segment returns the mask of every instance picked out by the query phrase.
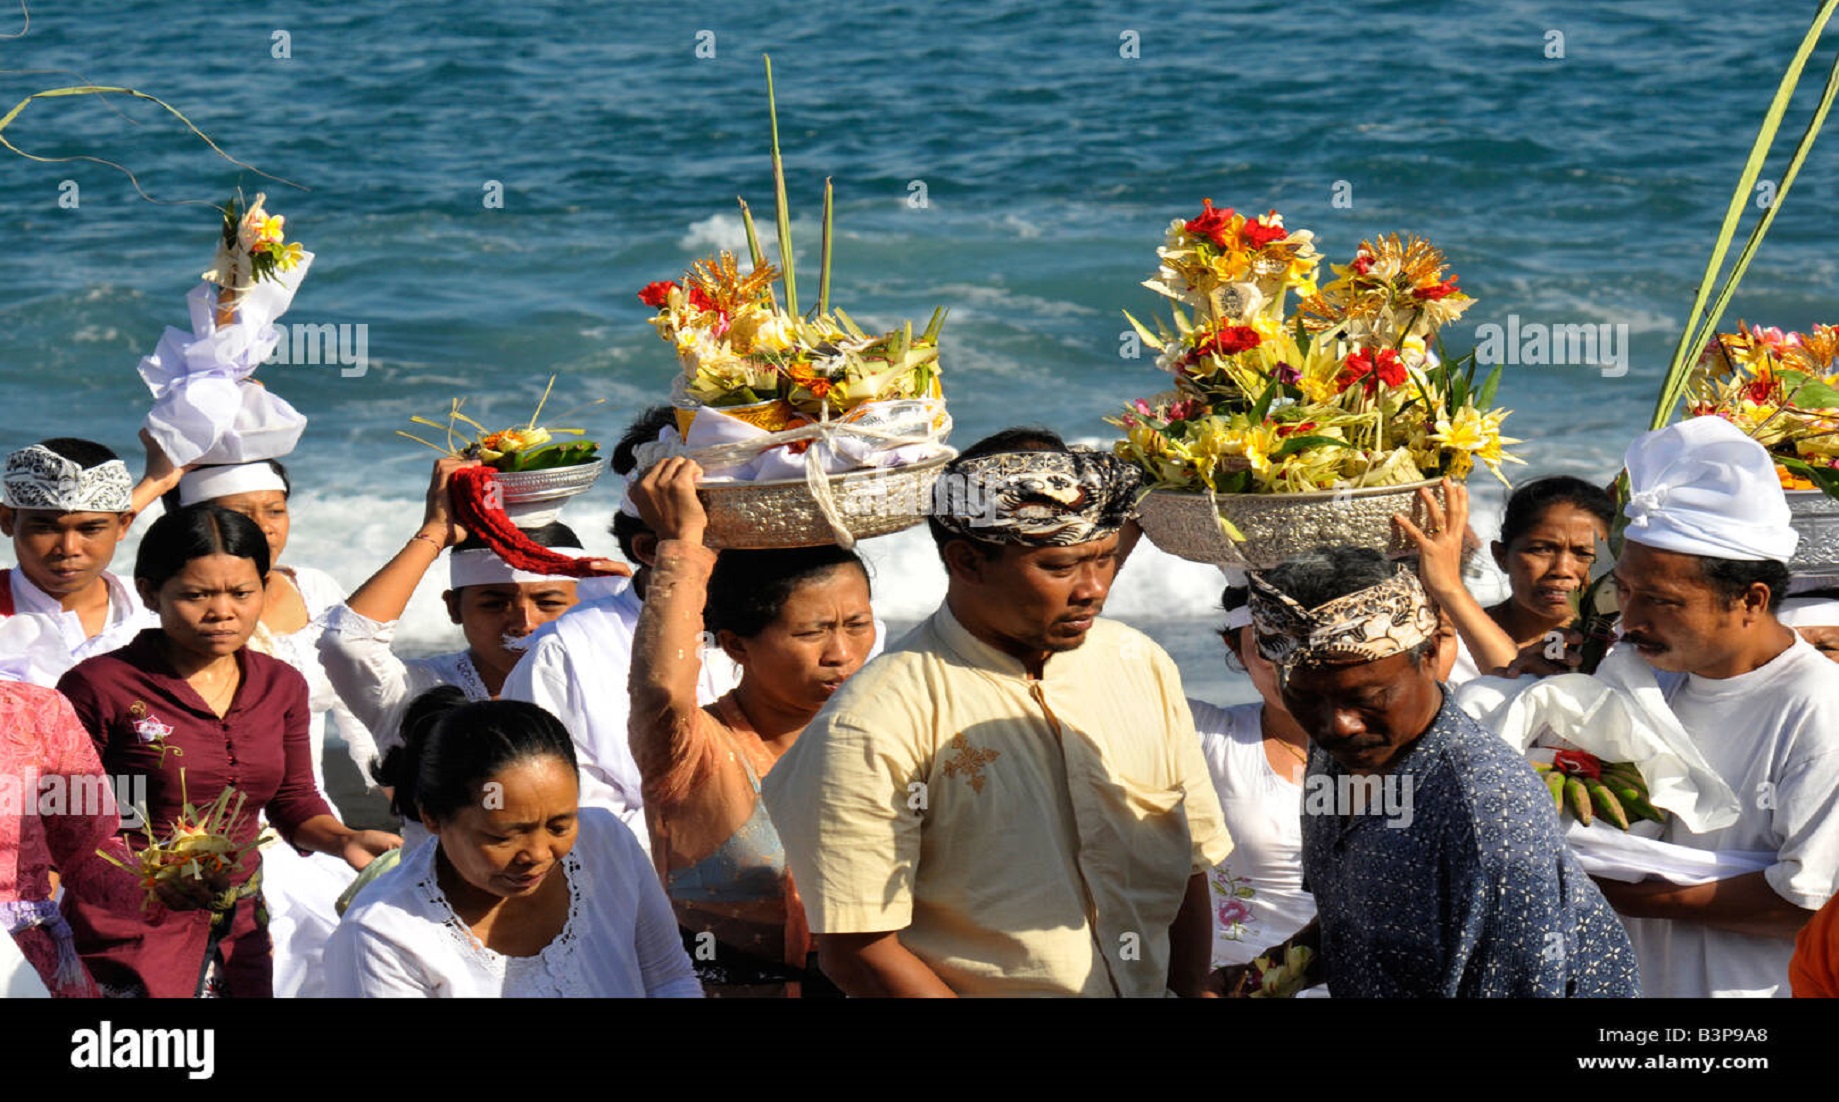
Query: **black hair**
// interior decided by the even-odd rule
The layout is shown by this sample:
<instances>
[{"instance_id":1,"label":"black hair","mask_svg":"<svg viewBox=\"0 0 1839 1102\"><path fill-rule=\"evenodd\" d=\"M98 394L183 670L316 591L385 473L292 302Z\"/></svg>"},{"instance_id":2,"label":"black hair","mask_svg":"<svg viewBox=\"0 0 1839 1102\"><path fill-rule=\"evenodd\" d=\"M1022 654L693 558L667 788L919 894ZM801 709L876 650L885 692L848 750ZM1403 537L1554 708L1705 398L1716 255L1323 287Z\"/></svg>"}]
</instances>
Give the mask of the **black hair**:
<instances>
[{"instance_id":1,"label":"black hair","mask_svg":"<svg viewBox=\"0 0 1839 1102\"><path fill-rule=\"evenodd\" d=\"M373 769L373 778L394 790L391 809L406 820L419 820L424 813L437 822L448 822L461 810L478 799L481 785L510 764L549 756L565 762L573 774L579 775L575 746L569 732L555 716L535 704L510 700L467 701L464 693L454 686L439 686L412 700L402 724L403 744L393 747Z\"/></svg>"},{"instance_id":2,"label":"black hair","mask_svg":"<svg viewBox=\"0 0 1839 1102\"><path fill-rule=\"evenodd\" d=\"M291 499L291 479L285 467L279 460L270 458L265 461L280 479L283 485L282 492L285 499ZM172 489L163 494L160 499L166 511L170 513L182 508L179 489L176 485ZM193 471L205 471L238 464L213 464L194 467Z\"/></svg>"},{"instance_id":3,"label":"black hair","mask_svg":"<svg viewBox=\"0 0 1839 1102\"><path fill-rule=\"evenodd\" d=\"M1000 453L1030 451L1070 453L1070 449L1059 434L1045 427L1020 426L1004 429L982 439L963 451L941 471L939 478L947 488L954 486L961 464L969 460ZM928 515L928 526L942 562L946 545L955 540L965 540L978 550L986 560L1001 554L1002 545L988 541L978 540L950 531L934 516ZM949 500L941 502L936 482L932 505L934 511L951 507Z\"/></svg>"},{"instance_id":4,"label":"black hair","mask_svg":"<svg viewBox=\"0 0 1839 1102\"><path fill-rule=\"evenodd\" d=\"M868 570L858 555L835 545L801 548L722 551L710 579L704 611L705 628L711 632L727 630L743 638L755 637L779 617L787 600L800 584L839 567L854 566L868 581Z\"/></svg>"},{"instance_id":5,"label":"black hair","mask_svg":"<svg viewBox=\"0 0 1839 1102\"><path fill-rule=\"evenodd\" d=\"M133 576L157 590L195 559L222 554L253 560L260 577L266 581L271 565L268 541L257 524L242 514L208 503L201 503L163 515L150 526L139 547Z\"/></svg>"},{"instance_id":6,"label":"black hair","mask_svg":"<svg viewBox=\"0 0 1839 1102\"><path fill-rule=\"evenodd\" d=\"M1238 586L1228 585L1221 592L1221 610L1230 613L1246 606L1249 602L1250 586ZM1245 669L1242 657L1238 650L1240 634L1238 629L1223 626L1218 633L1227 649L1229 665L1241 670Z\"/></svg>"},{"instance_id":7,"label":"black hair","mask_svg":"<svg viewBox=\"0 0 1839 1102\"><path fill-rule=\"evenodd\" d=\"M540 546L548 548L561 547L581 547L579 537L571 528L559 522L551 522L540 527L521 529L524 535ZM486 549L491 546L479 536L469 534L468 538L453 548L455 552Z\"/></svg>"},{"instance_id":8,"label":"black hair","mask_svg":"<svg viewBox=\"0 0 1839 1102\"><path fill-rule=\"evenodd\" d=\"M37 445L76 463L83 469L90 469L120 458L113 450L99 443L79 438L60 437L39 441Z\"/></svg>"},{"instance_id":9,"label":"black hair","mask_svg":"<svg viewBox=\"0 0 1839 1102\"><path fill-rule=\"evenodd\" d=\"M1289 559L1261 575L1264 581L1290 597L1306 610L1386 582L1397 572L1398 566L1374 548L1345 546L1330 547L1322 546ZM1434 639L1421 643L1408 652L1414 669L1420 666Z\"/></svg>"},{"instance_id":10,"label":"black hair","mask_svg":"<svg viewBox=\"0 0 1839 1102\"><path fill-rule=\"evenodd\" d=\"M632 473L637 467L636 448L643 444L655 442L663 429L676 426L676 410L670 405L658 405L646 410L630 424L613 450L609 465L613 472L623 477ZM615 536L624 559L633 564L639 563L633 544L635 536L651 532L641 519L616 510L609 531Z\"/></svg>"},{"instance_id":11,"label":"black hair","mask_svg":"<svg viewBox=\"0 0 1839 1102\"><path fill-rule=\"evenodd\" d=\"M1772 612L1777 611L1786 597L1790 579L1790 573L1786 564L1775 560L1736 560L1698 555L1702 579L1710 584L1718 598L1727 606L1738 602L1750 586L1759 582L1768 586L1770 594L1768 609Z\"/></svg>"},{"instance_id":12,"label":"black hair","mask_svg":"<svg viewBox=\"0 0 1839 1102\"><path fill-rule=\"evenodd\" d=\"M1549 476L1528 482L1515 489L1506 504L1499 539L1503 546L1508 546L1528 531L1553 505L1568 504L1590 514L1601 523L1606 533L1613 527L1616 511L1615 502L1603 488L1571 476Z\"/></svg>"}]
</instances>

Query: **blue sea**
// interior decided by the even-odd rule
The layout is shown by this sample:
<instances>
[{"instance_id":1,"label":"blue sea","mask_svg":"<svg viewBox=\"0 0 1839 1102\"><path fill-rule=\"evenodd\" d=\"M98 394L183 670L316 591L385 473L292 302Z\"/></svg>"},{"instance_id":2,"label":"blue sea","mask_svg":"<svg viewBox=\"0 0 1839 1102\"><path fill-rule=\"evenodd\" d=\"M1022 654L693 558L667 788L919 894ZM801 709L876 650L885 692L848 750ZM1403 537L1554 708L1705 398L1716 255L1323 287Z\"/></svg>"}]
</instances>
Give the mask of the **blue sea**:
<instances>
[{"instance_id":1,"label":"blue sea","mask_svg":"<svg viewBox=\"0 0 1839 1102\"><path fill-rule=\"evenodd\" d=\"M772 193L762 53L772 54L803 295L814 299L823 179L836 187L835 300L866 323L890 325L949 306L942 357L960 445L1019 421L1097 442L1120 402L1165 388L1149 356L1125 357L1123 310L1154 313L1154 251L1169 220L1215 203L1282 214L1339 263L1372 234L1415 232L1442 246L1476 304L1444 337L1461 349L1485 326L1604 325L1621 362L1514 364L1498 391L1527 474L1608 475L1651 414L1656 389L1757 126L1814 5L1764 6L1733 22L1728 5L1705 3L1370 2L809 4L770 0L690 5L289 2L206 5L112 0L35 5L28 34L0 41L0 108L42 89L87 83L131 87L167 100L234 157L297 188L225 162L156 105L114 97L34 101L4 135L38 156L96 156L127 166L154 203L119 172L93 162L0 161L0 448L51 435L87 435L129 453L149 398L135 371L213 256L216 201L260 190L317 259L287 321L365 326L367 363L270 366L258 376L312 419L297 454L294 537L286 557L357 585L414 530L431 454L395 433L460 396L486 422L523 421L553 373L552 413L587 407L576 419L604 437L666 393L676 365L634 293L717 249L744 249L737 195L770 224ZM1810 156L1728 318L1796 328L1835 320L1832 208L1839 195L1839 135ZM1179 659L1192 694L1226 701L1251 695L1218 657L1217 571L1145 551L1119 579L1110 612L1155 634ZM869 541L883 616L907 624L937 604L944 580L923 533ZM1761 214L1834 49L1817 58L1747 212ZM431 579L410 610L406 643L423 651L456 644ZM564 513L597 550L618 493L609 480ZM1477 529L1492 536L1502 492L1479 475Z\"/></svg>"}]
</instances>

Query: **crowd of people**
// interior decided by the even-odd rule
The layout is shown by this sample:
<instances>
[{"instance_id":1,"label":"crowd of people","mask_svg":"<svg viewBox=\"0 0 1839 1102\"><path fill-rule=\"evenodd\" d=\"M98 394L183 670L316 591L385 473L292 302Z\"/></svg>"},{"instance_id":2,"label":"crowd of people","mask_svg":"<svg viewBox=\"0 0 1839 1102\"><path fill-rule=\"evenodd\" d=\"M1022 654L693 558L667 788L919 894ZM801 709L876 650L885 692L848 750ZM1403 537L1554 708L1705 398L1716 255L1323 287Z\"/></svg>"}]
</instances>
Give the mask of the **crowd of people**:
<instances>
[{"instance_id":1,"label":"crowd of people","mask_svg":"<svg viewBox=\"0 0 1839 1102\"><path fill-rule=\"evenodd\" d=\"M612 530L631 569L578 580L517 570L456 521L447 486L463 459L435 463L421 521L396 555L349 595L323 572L287 565L289 477L276 461L176 469L150 439L143 478L99 444L52 438L8 455L0 520L17 564L0 575L0 782L32 791L0 807L0 917L19 953L1 992L31 985L59 996L1241 996L1281 983L1310 997L1839 995L1839 671L1828 658L1832 580L1790 576L1796 535L1767 453L1721 420L1699 418L1642 436L1628 451L1629 504L1576 477L1539 478L1516 489L1489 549L1511 592L1485 607L1464 582L1481 548L1459 483L1395 522L1409 554L1322 546L1267 570L1228 574L1221 598L1223 660L1249 675L1260 699L1230 708L1186 697L1175 663L1153 638L1101 615L1136 543L1137 469L1038 429L1008 429L962 450L946 475L983 488L975 513L942 503L927 520L948 585L942 605L901 639L887 639L864 561L843 547L713 552L693 459L677 455L641 469L635 455L671 418L663 407L635 420L611 456L628 489ZM1711 872L1694 879L1609 874L1583 860L1525 752L1465 709L1470 685L1502 693L1579 674L1578 596L1609 569L1622 613L1610 667L1659 694L1680 755L1721 781L1733 810L1696 832L1675 816L1655 840L1702 853ZM243 800L232 872L147 886L135 855L227 789ZM401 821L391 831L350 827L325 793L327 720ZM465 646L430 658L398 655L393 638L412 594L444 555L447 609ZM144 793L144 806L37 808L42 777ZM117 541L160 499L127 580L111 572ZM543 547L581 553L575 532L556 523L525 533ZM1623 520L1620 557L1596 561Z\"/></svg>"}]
</instances>

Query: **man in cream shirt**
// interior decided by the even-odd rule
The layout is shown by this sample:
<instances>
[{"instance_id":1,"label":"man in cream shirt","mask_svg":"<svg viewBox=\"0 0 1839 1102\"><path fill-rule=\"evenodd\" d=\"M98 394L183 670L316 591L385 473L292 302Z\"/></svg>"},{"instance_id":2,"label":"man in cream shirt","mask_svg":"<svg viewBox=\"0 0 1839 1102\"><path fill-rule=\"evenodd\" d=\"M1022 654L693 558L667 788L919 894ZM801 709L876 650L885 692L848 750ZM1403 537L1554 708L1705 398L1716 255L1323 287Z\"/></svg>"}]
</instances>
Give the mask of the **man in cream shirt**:
<instances>
[{"instance_id":1,"label":"man in cream shirt","mask_svg":"<svg viewBox=\"0 0 1839 1102\"><path fill-rule=\"evenodd\" d=\"M940 476L955 504L934 515L934 534L950 576L947 600L934 616L847 682L766 778L763 790L828 975L851 995L1052 995L1151 996L1200 993L1207 969L1211 932L1206 874L1231 848L1173 661L1146 636L1098 616L1117 568L1119 535L1137 488L1135 473L1113 457L1070 451L1050 433L1012 429L971 448Z\"/></svg>"}]
</instances>

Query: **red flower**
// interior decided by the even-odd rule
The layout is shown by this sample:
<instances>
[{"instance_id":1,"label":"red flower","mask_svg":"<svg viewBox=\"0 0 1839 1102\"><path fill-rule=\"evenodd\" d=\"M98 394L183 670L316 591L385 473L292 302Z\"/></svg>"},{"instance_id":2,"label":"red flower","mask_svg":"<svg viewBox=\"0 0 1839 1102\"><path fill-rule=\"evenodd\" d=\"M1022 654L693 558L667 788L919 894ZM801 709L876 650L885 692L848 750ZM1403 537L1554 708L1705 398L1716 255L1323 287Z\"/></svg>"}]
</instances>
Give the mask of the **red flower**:
<instances>
[{"instance_id":1,"label":"red flower","mask_svg":"<svg viewBox=\"0 0 1839 1102\"><path fill-rule=\"evenodd\" d=\"M1760 404L1767 402L1772 396L1774 389L1774 379L1760 379L1750 383L1744 388L1745 396L1752 402Z\"/></svg>"},{"instance_id":2,"label":"red flower","mask_svg":"<svg viewBox=\"0 0 1839 1102\"><path fill-rule=\"evenodd\" d=\"M1203 339L1196 345L1191 360L1207 355L1231 355L1257 348L1262 342L1262 338L1256 329L1248 326L1223 326Z\"/></svg>"},{"instance_id":3,"label":"red flower","mask_svg":"<svg viewBox=\"0 0 1839 1102\"><path fill-rule=\"evenodd\" d=\"M1599 758L1585 751L1557 750L1554 755L1553 767L1560 772L1570 776L1585 776L1595 779L1601 776L1601 762Z\"/></svg>"},{"instance_id":4,"label":"red flower","mask_svg":"<svg viewBox=\"0 0 1839 1102\"><path fill-rule=\"evenodd\" d=\"M691 286L688 295L688 302L699 311L711 311L722 313L715 301L706 294L701 287Z\"/></svg>"},{"instance_id":5,"label":"red flower","mask_svg":"<svg viewBox=\"0 0 1839 1102\"><path fill-rule=\"evenodd\" d=\"M1295 434L1306 433L1317 427L1315 422L1302 422L1296 424L1276 426L1276 432L1279 437L1287 437Z\"/></svg>"},{"instance_id":6,"label":"red flower","mask_svg":"<svg viewBox=\"0 0 1839 1102\"><path fill-rule=\"evenodd\" d=\"M1401 385L1407 378L1406 368L1395 350L1381 349L1375 354L1362 349L1351 354L1344 360L1342 370L1338 378L1338 392L1343 391L1359 382L1368 396L1374 395L1381 384L1389 388Z\"/></svg>"},{"instance_id":7,"label":"red flower","mask_svg":"<svg viewBox=\"0 0 1839 1102\"><path fill-rule=\"evenodd\" d=\"M1241 228L1241 237L1251 249L1258 250L1275 241L1281 240L1289 235L1289 231L1279 226L1267 226L1248 219Z\"/></svg>"},{"instance_id":8,"label":"red flower","mask_svg":"<svg viewBox=\"0 0 1839 1102\"><path fill-rule=\"evenodd\" d=\"M667 304L669 293L679 285L672 281L657 281L647 284L638 294L641 302L648 306L655 308L662 308Z\"/></svg>"},{"instance_id":9,"label":"red flower","mask_svg":"<svg viewBox=\"0 0 1839 1102\"><path fill-rule=\"evenodd\" d=\"M1428 301L1440 300L1458 291L1457 282L1457 277L1453 277L1448 281L1414 289L1413 296L1419 300Z\"/></svg>"},{"instance_id":10,"label":"red flower","mask_svg":"<svg viewBox=\"0 0 1839 1102\"><path fill-rule=\"evenodd\" d=\"M1184 230L1192 235L1209 239L1218 247L1223 248L1227 246L1225 231L1234 213L1233 208L1215 209L1209 199L1203 199L1203 211L1201 215L1185 223Z\"/></svg>"},{"instance_id":11,"label":"red flower","mask_svg":"<svg viewBox=\"0 0 1839 1102\"><path fill-rule=\"evenodd\" d=\"M1357 255L1350 266L1355 273L1361 276L1369 275L1374 261L1369 254L1362 252Z\"/></svg>"}]
</instances>

